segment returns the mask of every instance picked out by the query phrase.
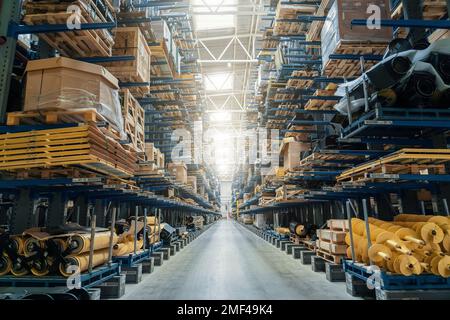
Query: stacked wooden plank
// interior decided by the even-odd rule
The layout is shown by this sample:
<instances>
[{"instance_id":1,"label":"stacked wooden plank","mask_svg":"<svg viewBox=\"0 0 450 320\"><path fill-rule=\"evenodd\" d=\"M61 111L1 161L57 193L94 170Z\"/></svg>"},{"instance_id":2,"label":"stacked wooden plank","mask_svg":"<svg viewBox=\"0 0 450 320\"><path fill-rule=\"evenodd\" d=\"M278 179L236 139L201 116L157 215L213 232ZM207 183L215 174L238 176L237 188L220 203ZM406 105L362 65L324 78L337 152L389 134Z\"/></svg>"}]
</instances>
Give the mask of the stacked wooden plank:
<instances>
[{"instance_id":1,"label":"stacked wooden plank","mask_svg":"<svg viewBox=\"0 0 450 320\"><path fill-rule=\"evenodd\" d=\"M309 0L310 4L305 1L304 4L291 4L281 1L277 4L276 14L276 18L274 26L274 35L293 35L304 34L307 26L307 23L299 21L297 22L287 20L297 19L298 16L305 15L313 15L316 11L317 7L315 1L310 1Z\"/></svg>"},{"instance_id":2,"label":"stacked wooden plank","mask_svg":"<svg viewBox=\"0 0 450 320\"><path fill-rule=\"evenodd\" d=\"M113 49L113 54L116 56L132 56L136 58L131 61L125 61L101 63L109 71L122 82L132 82L149 83L151 72L151 51L144 36L138 27L123 27L114 29L115 39L115 43ZM130 90L136 97L142 97L150 92L150 85L142 85L144 86L131 87Z\"/></svg>"},{"instance_id":3,"label":"stacked wooden plank","mask_svg":"<svg viewBox=\"0 0 450 320\"><path fill-rule=\"evenodd\" d=\"M314 81L312 80L297 79L293 78L295 79L289 79L287 83L287 88L294 88L301 89L308 88L312 85ZM316 71L299 70L293 71L291 76L294 77L318 77L319 75L320 74Z\"/></svg>"},{"instance_id":4,"label":"stacked wooden plank","mask_svg":"<svg viewBox=\"0 0 450 320\"><path fill-rule=\"evenodd\" d=\"M423 0L423 20L440 20L444 18L447 14L447 0ZM432 33L429 38L430 43L440 39L444 37L448 38L450 35L448 35L448 30L443 29L439 29ZM401 0L399 4L391 14L392 19L401 19L403 15L403 5ZM406 38L408 33L406 28L398 28L396 31L396 37L401 38Z\"/></svg>"},{"instance_id":5,"label":"stacked wooden plank","mask_svg":"<svg viewBox=\"0 0 450 320\"><path fill-rule=\"evenodd\" d=\"M133 175L135 170L136 153L125 150L117 141L106 136L94 125L81 125L77 126L59 129L39 130L16 133L9 133L0 135L0 171L16 171L34 168L75 167L82 167L94 172L102 173L109 176L128 177Z\"/></svg>"},{"instance_id":6,"label":"stacked wooden plank","mask_svg":"<svg viewBox=\"0 0 450 320\"><path fill-rule=\"evenodd\" d=\"M353 181L351 182L361 181L391 179L396 178L402 174L438 175L446 173L445 164L450 161L450 150L446 149L402 149L389 155L373 161L368 162L347 170L337 177L337 180L341 182L346 181Z\"/></svg>"},{"instance_id":7,"label":"stacked wooden plank","mask_svg":"<svg viewBox=\"0 0 450 320\"><path fill-rule=\"evenodd\" d=\"M315 99L313 98L308 101L305 106L305 110L333 110L334 105L338 102L335 100L329 100ZM314 94L314 96L319 97L332 97L334 96L337 89L337 85L333 84L329 84L324 90L318 89Z\"/></svg>"},{"instance_id":8,"label":"stacked wooden plank","mask_svg":"<svg viewBox=\"0 0 450 320\"><path fill-rule=\"evenodd\" d=\"M306 40L309 41L320 41L321 35L321 30L324 24L324 21L316 20L312 22L306 35ZM327 15L330 8L333 3L334 0L322 0L315 14L315 16L322 17ZM309 45L307 46L310 47L319 47L321 46Z\"/></svg>"},{"instance_id":9,"label":"stacked wooden plank","mask_svg":"<svg viewBox=\"0 0 450 320\"><path fill-rule=\"evenodd\" d=\"M345 238L348 231L348 220L336 220L332 219L327 221L327 227L330 229L318 229L317 232L318 239L316 242L316 254L324 259L333 263L340 263L342 259L346 257L348 247L345 241Z\"/></svg>"},{"instance_id":10,"label":"stacked wooden plank","mask_svg":"<svg viewBox=\"0 0 450 320\"><path fill-rule=\"evenodd\" d=\"M28 25L57 24L63 24L79 22L82 23L96 23L111 22L114 10L109 1L105 0L98 4L98 1L86 0L77 0L72 2L67 1L55 3L55 1L27 1L25 8L25 15L23 19L24 23ZM38 35L42 39L55 49L59 51L63 56L72 57L111 56L114 42L112 35L108 30L102 29L96 30L76 30L68 32L44 33ZM75 11L70 8L77 8Z\"/></svg>"},{"instance_id":11,"label":"stacked wooden plank","mask_svg":"<svg viewBox=\"0 0 450 320\"><path fill-rule=\"evenodd\" d=\"M130 145L133 149L139 153L143 153L145 150L145 132L144 128L145 122L145 114L143 109L140 105L138 101L134 98L130 91L126 89L122 91L122 113L124 120L124 126L125 132L130 141Z\"/></svg>"}]
</instances>

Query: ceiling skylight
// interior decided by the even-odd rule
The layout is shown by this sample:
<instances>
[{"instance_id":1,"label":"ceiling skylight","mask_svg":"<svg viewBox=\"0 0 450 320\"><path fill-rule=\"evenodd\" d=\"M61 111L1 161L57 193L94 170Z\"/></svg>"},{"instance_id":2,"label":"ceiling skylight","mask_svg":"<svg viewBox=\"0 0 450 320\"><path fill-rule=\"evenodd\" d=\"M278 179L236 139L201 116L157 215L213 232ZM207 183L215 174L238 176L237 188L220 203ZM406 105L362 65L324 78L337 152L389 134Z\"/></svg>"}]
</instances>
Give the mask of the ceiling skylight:
<instances>
[{"instance_id":1,"label":"ceiling skylight","mask_svg":"<svg viewBox=\"0 0 450 320\"><path fill-rule=\"evenodd\" d=\"M233 5L237 4L235 0L192 0L191 3L193 6L193 11L195 18L195 25L197 30L207 30L220 29L231 28L235 26L236 21L234 15L221 15L217 13L224 12L234 12L238 9ZM212 13L209 16L208 13Z\"/></svg>"}]
</instances>

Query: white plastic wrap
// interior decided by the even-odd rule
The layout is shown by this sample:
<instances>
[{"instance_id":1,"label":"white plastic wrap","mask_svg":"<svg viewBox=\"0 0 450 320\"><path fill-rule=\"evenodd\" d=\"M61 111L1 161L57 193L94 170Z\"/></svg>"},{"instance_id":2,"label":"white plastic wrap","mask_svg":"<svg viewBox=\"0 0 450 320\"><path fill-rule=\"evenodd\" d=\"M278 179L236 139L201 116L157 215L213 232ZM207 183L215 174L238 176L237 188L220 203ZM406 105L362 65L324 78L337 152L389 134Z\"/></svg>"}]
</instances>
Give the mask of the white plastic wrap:
<instances>
[{"instance_id":1,"label":"white plastic wrap","mask_svg":"<svg viewBox=\"0 0 450 320\"><path fill-rule=\"evenodd\" d=\"M46 93L38 96L34 96L35 106L35 110L40 111L50 110L81 111L96 110L98 114L102 116L113 128L119 132L121 140L125 140L127 137L125 133L122 111L118 90L112 90L108 91L107 98L103 97L102 102L99 103L98 97L94 94L86 90L79 88L71 88L67 87L60 90Z\"/></svg>"}]
</instances>

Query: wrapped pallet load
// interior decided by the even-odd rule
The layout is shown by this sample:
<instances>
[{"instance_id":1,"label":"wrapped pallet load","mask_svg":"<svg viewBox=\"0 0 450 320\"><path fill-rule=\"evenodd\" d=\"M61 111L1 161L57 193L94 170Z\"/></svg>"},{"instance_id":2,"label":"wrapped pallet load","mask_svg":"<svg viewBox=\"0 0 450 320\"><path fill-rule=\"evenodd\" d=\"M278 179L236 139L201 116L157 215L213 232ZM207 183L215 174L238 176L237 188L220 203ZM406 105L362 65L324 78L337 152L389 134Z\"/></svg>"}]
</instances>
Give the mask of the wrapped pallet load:
<instances>
[{"instance_id":1,"label":"wrapped pallet load","mask_svg":"<svg viewBox=\"0 0 450 320\"><path fill-rule=\"evenodd\" d=\"M335 0L329 11L321 33L322 56L324 72L326 76L351 76L353 67L360 71L359 61L334 60L330 60L330 54L380 54L384 53L386 47L392 38L392 30L388 28L384 28L352 27L350 22L354 19L371 19L373 12L370 7L380 9L381 19L387 19L390 17L389 0Z\"/></svg>"},{"instance_id":2,"label":"wrapped pallet load","mask_svg":"<svg viewBox=\"0 0 450 320\"><path fill-rule=\"evenodd\" d=\"M124 126L118 90L119 88L117 79L103 67L96 65L62 57L29 61L26 70L27 74L25 99L24 106L24 111L45 111L54 110L70 112L79 112L85 110L96 110L98 115L106 120L113 128L119 132L122 139L126 138L124 131ZM92 120L90 119L83 119L84 115L80 114L81 120Z\"/></svg>"}]
</instances>

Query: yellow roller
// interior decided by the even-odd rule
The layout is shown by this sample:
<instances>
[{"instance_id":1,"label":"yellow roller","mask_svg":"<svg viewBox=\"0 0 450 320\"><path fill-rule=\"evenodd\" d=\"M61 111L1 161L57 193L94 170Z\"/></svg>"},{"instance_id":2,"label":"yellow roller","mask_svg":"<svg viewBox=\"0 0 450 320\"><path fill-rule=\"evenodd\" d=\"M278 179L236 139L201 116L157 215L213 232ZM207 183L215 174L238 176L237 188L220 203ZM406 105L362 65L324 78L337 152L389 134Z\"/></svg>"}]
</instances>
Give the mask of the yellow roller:
<instances>
[{"instance_id":1,"label":"yellow roller","mask_svg":"<svg viewBox=\"0 0 450 320\"><path fill-rule=\"evenodd\" d=\"M77 266L80 273L88 270L89 266L89 252L74 256L66 257L66 263L60 263L59 268L60 273L65 277L69 277L73 272L68 272L68 266ZM108 261L109 249L104 249L100 250L94 251L92 263L93 267L95 267L103 264Z\"/></svg>"},{"instance_id":2,"label":"yellow roller","mask_svg":"<svg viewBox=\"0 0 450 320\"><path fill-rule=\"evenodd\" d=\"M113 248L113 256L123 256L131 253L134 252L134 241L128 241L128 242L116 244ZM137 250L141 249L143 245L143 240L139 240L136 242L136 246Z\"/></svg>"},{"instance_id":3,"label":"yellow roller","mask_svg":"<svg viewBox=\"0 0 450 320\"><path fill-rule=\"evenodd\" d=\"M449 278L450 276L450 256L445 256L439 261L438 266L438 272L441 276L445 278Z\"/></svg>"},{"instance_id":4,"label":"yellow roller","mask_svg":"<svg viewBox=\"0 0 450 320\"><path fill-rule=\"evenodd\" d=\"M68 248L70 248L70 255L75 255L85 253L90 250L90 242L91 234L78 234L73 236L68 239ZM96 232L94 240L94 250L100 250L109 247L110 239L111 234L109 230L104 232ZM117 242L118 238L116 234L114 234L113 245Z\"/></svg>"},{"instance_id":5,"label":"yellow roller","mask_svg":"<svg viewBox=\"0 0 450 320\"><path fill-rule=\"evenodd\" d=\"M15 276L24 276L28 274L29 273L28 269L24 266L24 262L22 261L17 261L12 263L11 273Z\"/></svg>"},{"instance_id":6,"label":"yellow roller","mask_svg":"<svg viewBox=\"0 0 450 320\"><path fill-rule=\"evenodd\" d=\"M426 222L430 220L431 219L436 219L436 218L436 217L441 217L447 219L448 222L449 218L448 217L429 215L409 214L400 214L396 216L395 215L394 220L395 222L399 221L410 222ZM441 218L437 218L437 219L442 219Z\"/></svg>"},{"instance_id":7,"label":"yellow roller","mask_svg":"<svg viewBox=\"0 0 450 320\"><path fill-rule=\"evenodd\" d=\"M44 259L39 259L35 260L32 262L31 273L36 276L44 276L49 274L50 270L50 266L47 259L43 258Z\"/></svg>"},{"instance_id":8,"label":"yellow roller","mask_svg":"<svg viewBox=\"0 0 450 320\"><path fill-rule=\"evenodd\" d=\"M385 231L378 236L376 240L376 243L381 244L385 244L389 246L399 252L407 255L411 255L412 251L407 248L402 242L395 234L388 231Z\"/></svg>"},{"instance_id":9,"label":"yellow roller","mask_svg":"<svg viewBox=\"0 0 450 320\"><path fill-rule=\"evenodd\" d=\"M23 255L24 251L25 239L20 235L15 235L10 237L10 240L12 244L12 246L17 254L22 255Z\"/></svg>"},{"instance_id":10,"label":"yellow roller","mask_svg":"<svg viewBox=\"0 0 450 320\"><path fill-rule=\"evenodd\" d=\"M423 246L425 245L425 241L424 241L420 239L419 238L416 232L412 229L406 228L399 226L399 229L395 231L395 235L400 239L404 241L409 241L417 244Z\"/></svg>"},{"instance_id":11,"label":"yellow roller","mask_svg":"<svg viewBox=\"0 0 450 320\"><path fill-rule=\"evenodd\" d=\"M386 262L386 267L390 272L394 273L398 273L395 269L394 264L397 259L401 254L395 251L391 253L391 258L390 260Z\"/></svg>"},{"instance_id":12,"label":"yellow roller","mask_svg":"<svg viewBox=\"0 0 450 320\"><path fill-rule=\"evenodd\" d=\"M440 255L436 255L432 257L429 263L430 265L430 269L432 273L436 275L440 275L439 270L439 262L445 257Z\"/></svg>"},{"instance_id":13,"label":"yellow roller","mask_svg":"<svg viewBox=\"0 0 450 320\"><path fill-rule=\"evenodd\" d=\"M402 274L406 276L416 275L420 275L422 272L422 267L420 263L417 259L412 256L406 255L401 255L399 258L399 266L400 274Z\"/></svg>"},{"instance_id":14,"label":"yellow roller","mask_svg":"<svg viewBox=\"0 0 450 320\"><path fill-rule=\"evenodd\" d=\"M11 272L12 266L12 262L6 253L2 253L4 254L0 255L0 276L6 275L7 274Z\"/></svg>"},{"instance_id":15,"label":"yellow roller","mask_svg":"<svg viewBox=\"0 0 450 320\"><path fill-rule=\"evenodd\" d=\"M450 235L445 235L443 240L442 243L443 248L445 252L450 253Z\"/></svg>"},{"instance_id":16,"label":"yellow roller","mask_svg":"<svg viewBox=\"0 0 450 320\"><path fill-rule=\"evenodd\" d=\"M444 237L444 233L440 227L437 224L430 222L422 226L421 230L420 231L421 236L424 241L432 243L440 243L443 241Z\"/></svg>"},{"instance_id":17,"label":"yellow roller","mask_svg":"<svg viewBox=\"0 0 450 320\"><path fill-rule=\"evenodd\" d=\"M30 257L36 254L39 249L43 249L45 245L45 243L33 237L28 237L24 242L23 252L26 257Z\"/></svg>"},{"instance_id":18,"label":"yellow roller","mask_svg":"<svg viewBox=\"0 0 450 320\"><path fill-rule=\"evenodd\" d=\"M288 228L282 227L278 227L274 229L276 230L275 231L278 233L283 235L290 234L290 229Z\"/></svg>"},{"instance_id":19,"label":"yellow roller","mask_svg":"<svg viewBox=\"0 0 450 320\"><path fill-rule=\"evenodd\" d=\"M376 263L378 263L384 261L382 260L387 261L391 260L391 258L392 254L390 249L386 246L382 244L374 244L369 248L368 253L370 260Z\"/></svg>"}]
</instances>

